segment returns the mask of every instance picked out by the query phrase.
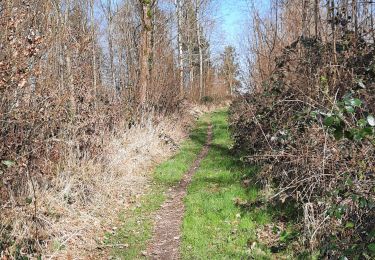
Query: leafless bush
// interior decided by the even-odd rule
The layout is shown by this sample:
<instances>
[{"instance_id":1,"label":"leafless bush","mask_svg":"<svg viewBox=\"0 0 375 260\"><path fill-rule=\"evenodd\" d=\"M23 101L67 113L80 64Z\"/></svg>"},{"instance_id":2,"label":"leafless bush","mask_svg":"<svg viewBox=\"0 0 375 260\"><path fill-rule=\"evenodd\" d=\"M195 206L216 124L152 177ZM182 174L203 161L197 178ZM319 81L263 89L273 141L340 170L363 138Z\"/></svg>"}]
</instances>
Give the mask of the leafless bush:
<instances>
[{"instance_id":1,"label":"leafless bush","mask_svg":"<svg viewBox=\"0 0 375 260\"><path fill-rule=\"evenodd\" d=\"M112 164L112 160L106 161L103 156L108 154L108 144L115 136L137 134L133 126L142 126L141 133L150 134L150 138L156 138L156 130L152 130L161 115L172 115L182 107L179 85L180 79L176 62L173 30L174 22L172 9L167 11L153 1L126 0L122 1L98 0L58 0L54 1L36 0L0 0L0 213L0 251L15 257L49 247L54 235L58 242L63 244L78 236L84 236L85 228L99 227L95 214L99 214L91 203L106 198L95 197L95 191L107 189L104 173L109 173L103 167L103 163ZM203 76L196 65L191 68L196 78L186 84L192 92L191 100L199 101L199 95L192 90L197 90L197 78L203 79L206 90L213 89L209 86L213 81L205 73L211 69L207 53ZM189 32L192 37L189 44L196 45L196 34L204 31L203 17L199 22L195 18L189 26L196 25L194 31ZM87 204L90 212L82 223L73 215ZM119 178L110 172L108 186ZM75 225L72 221L83 225L74 234L73 230ZM160 148L158 138L149 142L155 142L156 150ZM65 234L57 225L70 229ZM144 35L148 37L147 43L140 41ZM196 12L205 13L197 5ZM103 196L112 196L103 190ZM63 216L65 223L57 222ZM126 175L119 181L126 182ZM134 165L140 165L139 157ZM142 98L143 87L147 87ZM96 223L90 227L90 220ZM219 92L211 90L212 95ZM147 20L150 26L143 24ZM155 159L155 154L148 155Z\"/></svg>"},{"instance_id":2,"label":"leafless bush","mask_svg":"<svg viewBox=\"0 0 375 260\"><path fill-rule=\"evenodd\" d=\"M364 39L363 32L358 27L354 28L358 38L347 38L353 35L349 23L344 26L336 24L331 28L331 21L317 20L319 26L328 25L331 33L329 38L319 37L327 32L321 29L314 32L315 36L307 37L307 32L293 40L286 40L275 39L276 46L272 51L258 46L263 54L256 53L256 75L252 78L255 86L254 92L236 101L231 108L231 121L237 148L248 152L245 158L248 162L261 165L262 169L258 176L260 182L272 183L276 193L270 199L282 201L295 201L301 210L304 237L307 246L313 250L320 249L323 256L328 258L361 254L364 258L372 254L370 246L373 242L374 210L374 174L375 170L374 127L373 116L375 112L374 101L375 86L373 66L375 62L373 58L373 41ZM341 9L334 7L329 15L338 19ZM291 7L287 2L280 13L287 15ZM302 31L313 27L301 21ZM259 35L265 34L273 40L274 35L263 30ZM291 21L286 18L278 22L288 25ZM300 10L313 13L314 9ZM280 44L285 46L279 49ZM268 70L264 69L266 63Z\"/></svg>"}]
</instances>

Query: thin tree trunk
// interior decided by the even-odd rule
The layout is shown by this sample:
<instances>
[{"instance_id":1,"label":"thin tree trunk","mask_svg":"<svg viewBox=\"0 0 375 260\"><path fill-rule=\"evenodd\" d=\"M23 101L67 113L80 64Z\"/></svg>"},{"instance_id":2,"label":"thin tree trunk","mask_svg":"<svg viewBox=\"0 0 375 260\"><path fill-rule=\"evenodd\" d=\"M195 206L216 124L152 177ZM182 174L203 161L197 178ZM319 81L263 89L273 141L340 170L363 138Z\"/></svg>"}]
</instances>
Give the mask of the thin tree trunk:
<instances>
[{"instance_id":1,"label":"thin tree trunk","mask_svg":"<svg viewBox=\"0 0 375 260\"><path fill-rule=\"evenodd\" d=\"M114 57L113 38L113 24L112 5L112 0L107 0L107 5L108 25L108 41L109 53L110 65L111 83L114 91L116 88L115 70L114 65Z\"/></svg>"},{"instance_id":2,"label":"thin tree trunk","mask_svg":"<svg viewBox=\"0 0 375 260\"><path fill-rule=\"evenodd\" d=\"M96 67L97 69L96 60L96 44L95 27L94 8L94 0L91 0L90 2L90 6L91 30L91 34L92 40L91 38L92 44L92 62L93 82L93 92L94 96L93 98L94 102L94 106L97 107L96 96L97 98L97 74Z\"/></svg>"},{"instance_id":3,"label":"thin tree trunk","mask_svg":"<svg viewBox=\"0 0 375 260\"><path fill-rule=\"evenodd\" d=\"M355 35L354 44L356 44L358 37L358 23L357 6L357 2L356 0L352 0L352 14L354 21L354 31Z\"/></svg>"},{"instance_id":4,"label":"thin tree trunk","mask_svg":"<svg viewBox=\"0 0 375 260\"><path fill-rule=\"evenodd\" d=\"M331 0L331 7L330 5L331 11L331 23L332 37L333 47L334 63L337 64L337 60L336 45L336 34L335 17L335 1L333 0Z\"/></svg>"},{"instance_id":5,"label":"thin tree trunk","mask_svg":"<svg viewBox=\"0 0 375 260\"><path fill-rule=\"evenodd\" d=\"M315 0L314 5L314 16L315 32L315 37L318 38L319 38L318 35L319 32L318 31L319 15L319 0Z\"/></svg>"},{"instance_id":6,"label":"thin tree trunk","mask_svg":"<svg viewBox=\"0 0 375 260\"><path fill-rule=\"evenodd\" d=\"M190 90L194 83L194 71L193 60L193 56L192 45L193 43L191 39L191 34L188 41L188 45L189 61L189 72L190 86Z\"/></svg>"},{"instance_id":7,"label":"thin tree trunk","mask_svg":"<svg viewBox=\"0 0 375 260\"><path fill-rule=\"evenodd\" d=\"M374 44L375 42L375 33L374 29L375 31L374 24L374 18L373 5L371 4L370 6L371 10L370 8L371 12L371 22L370 20L371 24L371 33L373 40Z\"/></svg>"},{"instance_id":8,"label":"thin tree trunk","mask_svg":"<svg viewBox=\"0 0 375 260\"><path fill-rule=\"evenodd\" d=\"M71 50L69 50L67 46L64 44L63 52L65 53L65 58L66 68L68 83L68 88L70 100L70 106L71 120L73 120L75 116L76 112L75 95L74 84L74 80L72 68L71 55ZM64 19L64 26L68 27L70 26L69 21L69 16L70 0L68 0L65 8Z\"/></svg>"},{"instance_id":9,"label":"thin tree trunk","mask_svg":"<svg viewBox=\"0 0 375 260\"><path fill-rule=\"evenodd\" d=\"M179 94L181 99L185 98L184 97L184 73L183 54L182 34L182 6L181 1L183 0L175 0L176 7L177 11L177 25L178 29L177 31L178 51L179 68L180 78L180 90L179 88L180 93Z\"/></svg>"},{"instance_id":10,"label":"thin tree trunk","mask_svg":"<svg viewBox=\"0 0 375 260\"><path fill-rule=\"evenodd\" d=\"M75 98L74 79L72 69L71 57L70 52L69 50L66 50L66 66L68 77L68 82L70 98L70 106L71 116L72 118L75 116L76 110Z\"/></svg>"},{"instance_id":11,"label":"thin tree trunk","mask_svg":"<svg viewBox=\"0 0 375 260\"><path fill-rule=\"evenodd\" d=\"M139 95L141 107L145 105L147 100L147 94L150 78L150 68L149 64L151 56L151 47L150 40L151 42L151 37L150 33L152 29L152 21L150 16L151 10L151 3L140 0L141 8L140 12L142 25L141 39L140 58L140 88Z\"/></svg>"},{"instance_id":12,"label":"thin tree trunk","mask_svg":"<svg viewBox=\"0 0 375 260\"><path fill-rule=\"evenodd\" d=\"M309 0L303 0L302 5L302 37L306 37L307 27L307 11L308 13L307 2Z\"/></svg>"},{"instance_id":13,"label":"thin tree trunk","mask_svg":"<svg viewBox=\"0 0 375 260\"><path fill-rule=\"evenodd\" d=\"M59 84L59 88L60 94L62 94L64 90L65 83L64 68L65 59L64 52L64 44L63 40L64 36L64 32L63 28L64 24L63 18L64 19L62 12L62 8L61 5L57 4L56 6L57 16L57 27L56 31L58 36L57 37L57 42L58 42L57 46L58 66Z\"/></svg>"},{"instance_id":14,"label":"thin tree trunk","mask_svg":"<svg viewBox=\"0 0 375 260\"><path fill-rule=\"evenodd\" d=\"M198 42L199 54L199 64L200 68L199 83L199 98L202 99L203 95L203 52L202 48L201 35L200 20L199 9L201 4L201 0L196 0L196 24Z\"/></svg>"}]
</instances>

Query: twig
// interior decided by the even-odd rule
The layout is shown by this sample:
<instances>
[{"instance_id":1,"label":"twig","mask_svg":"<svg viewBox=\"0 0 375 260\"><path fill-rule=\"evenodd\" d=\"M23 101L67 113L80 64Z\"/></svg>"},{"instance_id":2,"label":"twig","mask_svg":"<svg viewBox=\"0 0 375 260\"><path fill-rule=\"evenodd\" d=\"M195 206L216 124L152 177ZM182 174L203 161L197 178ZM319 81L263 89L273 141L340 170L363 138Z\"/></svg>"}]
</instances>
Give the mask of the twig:
<instances>
[{"instance_id":1,"label":"twig","mask_svg":"<svg viewBox=\"0 0 375 260\"><path fill-rule=\"evenodd\" d=\"M261 125L257 119L252 111L250 106L248 102L245 103L247 104L254 120L259 127L269 147L272 151L274 150L270 144L269 141L266 136Z\"/></svg>"},{"instance_id":2,"label":"twig","mask_svg":"<svg viewBox=\"0 0 375 260\"><path fill-rule=\"evenodd\" d=\"M71 235L61 243L60 248L65 245L66 245L67 242L75 236L79 234L80 233L82 229L80 230L79 230ZM57 254L59 251L60 250L56 250L48 259L50 259L50 260L54 258Z\"/></svg>"},{"instance_id":3,"label":"twig","mask_svg":"<svg viewBox=\"0 0 375 260\"><path fill-rule=\"evenodd\" d=\"M330 218L331 217L327 216L325 218L320 224L314 231L310 239L310 241L312 241L316 234L319 229L323 226L324 222Z\"/></svg>"},{"instance_id":4,"label":"twig","mask_svg":"<svg viewBox=\"0 0 375 260\"><path fill-rule=\"evenodd\" d=\"M97 249L106 248L108 247L113 248L127 248L130 246L127 244L105 244L97 246Z\"/></svg>"}]
</instances>

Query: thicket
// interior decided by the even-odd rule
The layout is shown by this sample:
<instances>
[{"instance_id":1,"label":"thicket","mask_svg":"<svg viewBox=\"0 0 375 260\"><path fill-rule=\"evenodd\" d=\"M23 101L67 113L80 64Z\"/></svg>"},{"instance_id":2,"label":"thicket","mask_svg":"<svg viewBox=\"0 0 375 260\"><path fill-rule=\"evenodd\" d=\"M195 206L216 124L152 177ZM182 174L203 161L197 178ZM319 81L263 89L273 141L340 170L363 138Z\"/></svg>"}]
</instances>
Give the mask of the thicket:
<instances>
[{"instance_id":1,"label":"thicket","mask_svg":"<svg viewBox=\"0 0 375 260\"><path fill-rule=\"evenodd\" d=\"M231 124L236 148L244 153L243 160L251 164L258 164L261 169L255 180L273 192L267 199L273 203L285 205L294 204L298 207L296 228L301 235L299 243L311 253L319 251L320 257L330 259L346 258L353 259L369 259L375 255L375 121L375 69L372 4L354 1L323 1L281 2L275 1L277 19L261 23L259 15L254 17L256 46L252 46L254 71L251 80L253 87L252 91L236 100L231 107ZM296 14L303 18L298 22L294 21L294 30L285 29L291 27L291 20ZM271 41L260 44L260 36ZM322 18L325 13L328 19ZM300 8L293 8L293 4Z\"/></svg>"},{"instance_id":2,"label":"thicket","mask_svg":"<svg viewBox=\"0 0 375 260\"><path fill-rule=\"evenodd\" d=\"M170 114L183 110L187 102L200 102L203 96L207 96L207 101L225 99L231 93L211 61L207 26L209 1L176 1L177 6L168 1L126 0L122 1L104 0L5 0L0 2L0 257L10 255L15 257L16 252L27 255L47 247L51 237L41 235L46 218L53 217L39 210L41 206L37 196L39 189L50 189L60 172L70 172L73 176L78 167L88 161L105 164L101 162L107 141L128 128L145 124L158 115ZM29 231L18 235L15 224L18 220L15 211L27 219L21 228ZM179 35L179 45L173 40ZM177 22L180 26L176 32Z\"/></svg>"}]
</instances>

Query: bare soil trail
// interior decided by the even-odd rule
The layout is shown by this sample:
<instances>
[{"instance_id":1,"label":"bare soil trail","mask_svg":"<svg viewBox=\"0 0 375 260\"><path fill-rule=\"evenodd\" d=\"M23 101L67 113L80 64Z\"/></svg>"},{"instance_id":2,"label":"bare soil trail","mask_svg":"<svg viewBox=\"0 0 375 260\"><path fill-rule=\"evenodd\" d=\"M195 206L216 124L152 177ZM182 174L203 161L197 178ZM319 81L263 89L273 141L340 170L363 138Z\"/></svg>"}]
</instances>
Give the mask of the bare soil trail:
<instances>
[{"instance_id":1,"label":"bare soil trail","mask_svg":"<svg viewBox=\"0 0 375 260\"><path fill-rule=\"evenodd\" d=\"M206 143L195 161L191 167L186 173L180 183L168 191L167 199L156 214L154 220L154 227L153 236L148 245L147 252L147 256L151 259L161 259L165 260L174 259L180 259L180 251L181 227L185 209L184 203L184 199L187 193L187 188L200 165L202 160L207 156L212 140L212 125L209 125L207 132L207 138Z\"/></svg>"}]
</instances>

